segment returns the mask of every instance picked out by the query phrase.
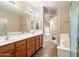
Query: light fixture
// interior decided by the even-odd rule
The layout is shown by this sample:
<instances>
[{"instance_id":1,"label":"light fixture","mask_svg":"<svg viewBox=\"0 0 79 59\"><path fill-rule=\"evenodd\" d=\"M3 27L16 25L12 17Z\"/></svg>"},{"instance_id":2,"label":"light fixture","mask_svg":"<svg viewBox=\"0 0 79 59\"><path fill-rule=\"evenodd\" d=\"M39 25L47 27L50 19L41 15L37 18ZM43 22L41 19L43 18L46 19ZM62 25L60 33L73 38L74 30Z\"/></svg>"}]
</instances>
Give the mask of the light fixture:
<instances>
[{"instance_id":1,"label":"light fixture","mask_svg":"<svg viewBox=\"0 0 79 59\"><path fill-rule=\"evenodd\" d=\"M36 12L31 9L29 9L28 8L27 13L33 16L36 16L38 14Z\"/></svg>"},{"instance_id":2,"label":"light fixture","mask_svg":"<svg viewBox=\"0 0 79 59\"><path fill-rule=\"evenodd\" d=\"M16 4L16 1L9 1L10 3L15 4Z\"/></svg>"}]
</instances>

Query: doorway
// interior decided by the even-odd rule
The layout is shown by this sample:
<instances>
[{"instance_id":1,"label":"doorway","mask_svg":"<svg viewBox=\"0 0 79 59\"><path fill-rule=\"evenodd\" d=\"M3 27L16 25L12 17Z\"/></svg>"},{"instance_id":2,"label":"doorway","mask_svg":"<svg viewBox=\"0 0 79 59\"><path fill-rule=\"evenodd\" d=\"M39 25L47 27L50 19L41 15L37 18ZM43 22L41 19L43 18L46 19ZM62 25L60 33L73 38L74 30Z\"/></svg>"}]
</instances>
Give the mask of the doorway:
<instances>
[{"instance_id":1,"label":"doorway","mask_svg":"<svg viewBox=\"0 0 79 59\"><path fill-rule=\"evenodd\" d=\"M53 42L53 43L57 44L57 10L49 7L45 7L43 8L44 14L44 19L43 17L44 21L44 43L45 43L49 41Z\"/></svg>"}]
</instances>

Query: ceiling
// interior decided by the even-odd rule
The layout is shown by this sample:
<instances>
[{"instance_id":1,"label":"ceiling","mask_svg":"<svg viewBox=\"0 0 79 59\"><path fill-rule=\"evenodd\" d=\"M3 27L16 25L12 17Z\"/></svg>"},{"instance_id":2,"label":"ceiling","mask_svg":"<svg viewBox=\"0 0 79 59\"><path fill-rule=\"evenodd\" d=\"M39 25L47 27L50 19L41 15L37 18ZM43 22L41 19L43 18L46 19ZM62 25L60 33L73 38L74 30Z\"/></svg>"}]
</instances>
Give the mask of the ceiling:
<instances>
[{"instance_id":1,"label":"ceiling","mask_svg":"<svg viewBox=\"0 0 79 59\"><path fill-rule=\"evenodd\" d=\"M57 8L70 4L70 2L64 1L25 1L27 2L37 9L41 9L39 8L45 6L46 7ZM12 12L20 15L24 15L24 12L20 10L12 4L8 2L0 2L0 10L5 11Z\"/></svg>"},{"instance_id":2,"label":"ceiling","mask_svg":"<svg viewBox=\"0 0 79 59\"><path fill-rule=\"evenodd\" d=\"M46 6L47 7L58 8L62 7L66 5L70 4L70 1L26 1L29 3L33 6L37 8L40 7Z\"/></svg>"},{"instance_id":3,"label":"ceiling","mask_svg":"<svg viewBox=\"0 0 79 59\"><path fill-rule=\"evenodd\" d=\"M20 16L23 15L25 15L25 13L17 7L8 1L7 2L1 1L0 2L0 11L3 11L16 14Z\"/></svg>"}]
</instances>

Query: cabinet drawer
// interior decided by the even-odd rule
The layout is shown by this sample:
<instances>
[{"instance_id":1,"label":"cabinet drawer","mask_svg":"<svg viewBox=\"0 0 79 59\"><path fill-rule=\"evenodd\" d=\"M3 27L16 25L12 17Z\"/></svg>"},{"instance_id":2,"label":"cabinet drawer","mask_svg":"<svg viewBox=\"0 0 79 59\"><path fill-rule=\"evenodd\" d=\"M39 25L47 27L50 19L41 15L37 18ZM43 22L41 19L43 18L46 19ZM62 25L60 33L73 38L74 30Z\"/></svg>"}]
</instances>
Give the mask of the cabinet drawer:
<instances>
[{"instance_id":1,"label":"cabinet drawer","mask_svg":"<svg viewBox=\"0 0 79 59\"><path fill-rule=\"evenodd\" d=\"M25 57L26 55L26 45L22 45L24 46L17 47L16 50L16 57Z\"/></svg>"},{"instance_id":2,"label":"cabinet drawer","mask_svg":"<svg viewBox=\"0 0 79 59\"><path fill-rule=\"evenodd\" d=\"M30 49L27 53L27 57L28 57L32 56L35 52L35 51L31 49L31 51Z\"/></svg>"},{"instance_id":3,"label":"cabinet drawer","mask_svg":"<svg viewBox=\"0 0 79 59\"><path fill-rule=\"evenodd\" d=\"M27 56L31 56L34 52L35 54L35 40L32 41L28 43L27 44Z\"/></svg>"},{"instance_id":4,"label":"cabinet drawer","mask_svg":"<svg viewBox=\"0 0 79 59\"><path fill-rule=\"evenodd\" d=\"M15 44L7 44L9 45L1 46L0 49L0 53L3 53L13 49L15 49Z\"/></svg>"},{"instance_id":5,"label":"cabinet drawer","mask_svg":"<svg viewBox=\"0 0 79 59\"><path fill-rule=\"evenodd\" d=\"M15 50L10 50L4 53L2 53L1 52L0 57L15 57Z\"/></svg>"},{"instance_id":6,"label":"cabinet drawer","mask_svg":"<svg viewBox=\"0 0 79 59\"><path fill-rule=\"evenodd\" d=\"M16 42L16 47L23 46L21 45L26 45L26 40L24 40Z\"/></svg>"},{"instance_id":7,"label":"cabinet drawer","mask_svg":"<svg viewBox=\"0 0 79 59\"><path fill-rule=\"evenodd\" d=\"M33 41L35 41L35 37L33 37L28 39L27 38L27 43L29 43Z\"/></svg>"},{"instance_id":8,"label":"cabinet drawer","mask_svg":"<svg viewBox=\"0 0 79 59\"><path fill-rule=\"evenodd\" d=\"M33 48L35 48L35 42L33 41L29 43L27 43L27 50L29 50Z\"/></svg>"}]
</instances>

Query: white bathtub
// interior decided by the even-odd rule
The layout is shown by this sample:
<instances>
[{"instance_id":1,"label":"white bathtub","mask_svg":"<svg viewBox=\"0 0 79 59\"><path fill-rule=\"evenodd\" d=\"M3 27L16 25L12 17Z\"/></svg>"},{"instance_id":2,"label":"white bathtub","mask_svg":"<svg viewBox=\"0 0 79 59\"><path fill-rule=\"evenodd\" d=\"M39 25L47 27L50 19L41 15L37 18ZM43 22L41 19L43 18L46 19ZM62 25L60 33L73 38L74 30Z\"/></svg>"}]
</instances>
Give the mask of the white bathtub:
<instances>
[{"instance_id":1,"label":"white bathtub","mask_svg":"<svg viewBox=\"0 0 79 59\"><path fill-rule=\"evenodd\" d=\"M62 34L64 33L60 34L60 45L56 48L65 50L70 51L70 39L69 34Z\"/></svg>"}]
</instances>

